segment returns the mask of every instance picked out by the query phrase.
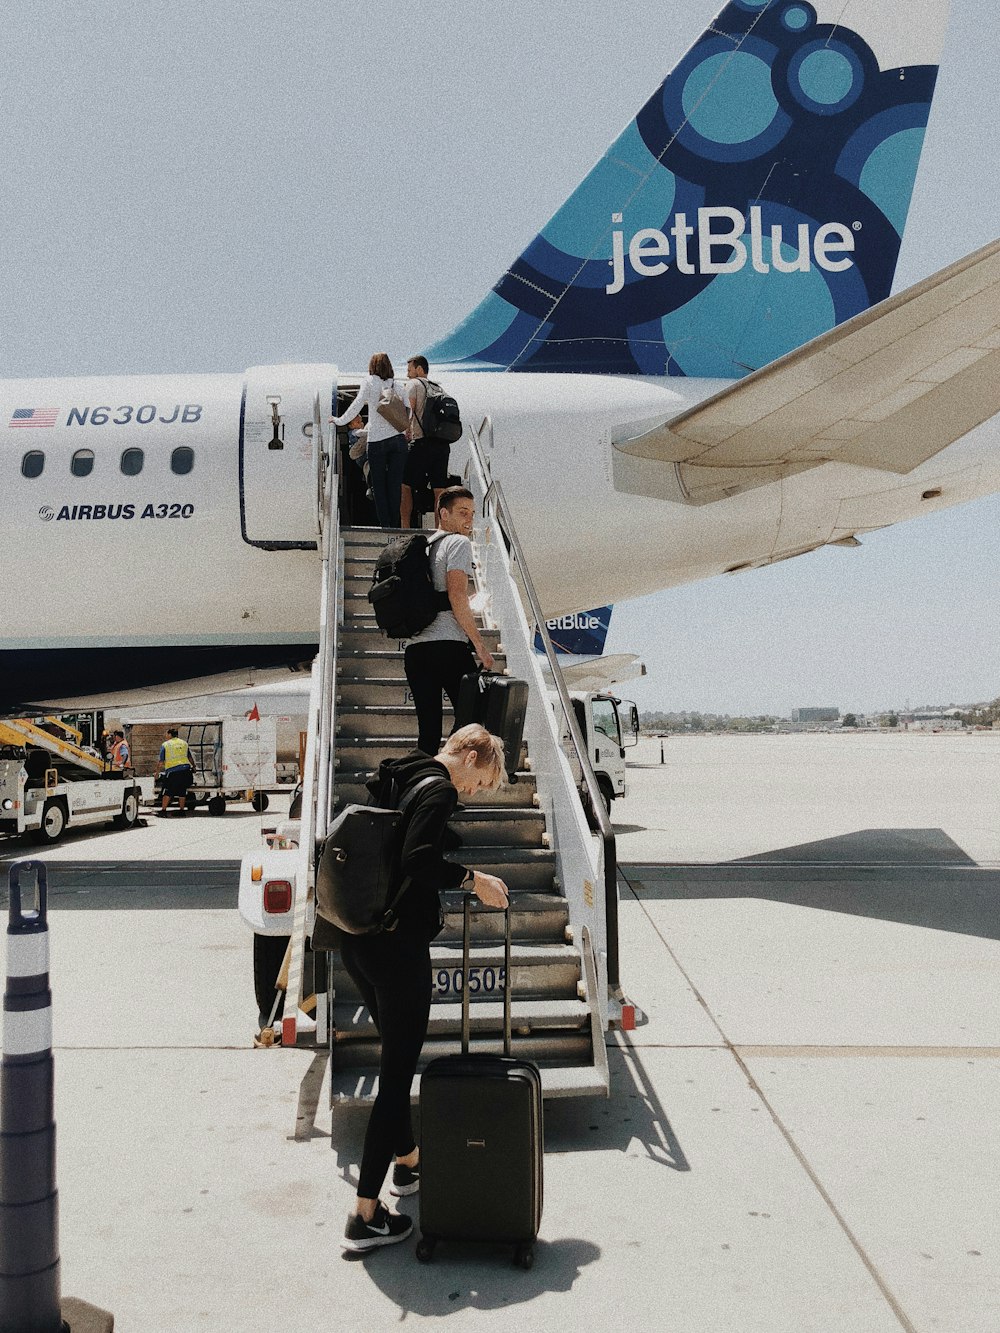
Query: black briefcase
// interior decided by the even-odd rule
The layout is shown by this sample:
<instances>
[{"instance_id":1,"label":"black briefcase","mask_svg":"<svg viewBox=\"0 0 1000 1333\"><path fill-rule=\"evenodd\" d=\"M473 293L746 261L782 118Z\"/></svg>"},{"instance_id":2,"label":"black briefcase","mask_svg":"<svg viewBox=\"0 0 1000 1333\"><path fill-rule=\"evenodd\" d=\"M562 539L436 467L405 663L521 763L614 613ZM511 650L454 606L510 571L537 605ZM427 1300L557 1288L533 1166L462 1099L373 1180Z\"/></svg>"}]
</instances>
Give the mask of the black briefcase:
<instances>
[{"instance_id":1,"label":"black briefcase","mask_svg":"<svg viewBox=\"0 0 1000 1333\"><path fill-rule=\"evenodd\" d=\"M535 1063L511 1057L510 963L511 941L510 908L505 913L504 1056L469 1052L469 1009L468 986L472 895L466 895L463 933L462 1054L434 1059L423 1073L420 1086L420 1224L422 1235L416 1250L418 1260L431 1261L438 1240L484 1241L513 1244L515 1264L528 1270L533 1264L533 1243L540 1227L543 1197L543 1119L541 1077Z\"/></svg>"},{"instance_id":2,"label":"black briefcase","mask_svg":"<svg viewBox=\"0 0 1000 1333\"><path fill-rule=\"evenodd\" d=\"M512 782L519 767L528 696L528 685L526 681L490 672L467 673L461 680L455 714L456 729L476 721L503 741L507 776Z\"/></svg>"}]
</instances>

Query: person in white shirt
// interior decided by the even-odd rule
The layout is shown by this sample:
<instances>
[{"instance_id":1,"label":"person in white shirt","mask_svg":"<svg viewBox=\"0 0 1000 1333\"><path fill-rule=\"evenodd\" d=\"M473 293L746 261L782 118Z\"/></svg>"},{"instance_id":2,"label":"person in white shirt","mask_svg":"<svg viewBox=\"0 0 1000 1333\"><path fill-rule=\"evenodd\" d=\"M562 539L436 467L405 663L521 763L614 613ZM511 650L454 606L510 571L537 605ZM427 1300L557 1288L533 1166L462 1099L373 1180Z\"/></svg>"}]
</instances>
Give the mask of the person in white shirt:
<instances>
[{"instance_id":1,"label":"person in white shirt","mask_svg":"<svg viewBox=\"0 0 1000 1333\"><path fill-rule=\"evenodd\" d=\"M428 538L428 560L435 591L448 593L450 609L442 610L427 627L408 641L404 655L404 670L418 720L418 749L435 756L440 746L443 723L443 692L456 708L462 676L476 672L476 657L484 670L492 670L494 664L477 625L468 592L473 563L471 538L476 505L472 492L458 485L444 490L438 505L438 529Z\"/></svg>"},{"instance_id":2,"label":"person in white shirt","mask_svg":"<svg viewBox=\"0 0 1000 1333\"><path fill-rule=\"evenodd\" d=\"M403 476L401 514L403 528L413 527L412 517L414 495L427 486L433 490L435 513L443 491L448 485L448 469L450 446L446 441L424 435L422 415L426 403L429 365L426 357L416 354L408 360L406 398L410 419L410 444Z\"/></svg>"},{"instance_id":3,"label":"person in white shirt","mask_svg":"<svg viewBox=\"0 0 1000 1333\"><path fill-rule=\"evenodd\" d=\"M400 528L400 501L403 471L406 460L407 446L405 434L394 426L377 411L383 396L392 394L404 415L406 411L404 399L406 384L395 379L392 363L387 353L375 353L370 359L368 376L362 383L354 400L341 415L329 418L338 428L354 420L363 405L368 407L368 440L367 449L369 477L379 525L383 528Z\"/></svg>"}]
</instances>

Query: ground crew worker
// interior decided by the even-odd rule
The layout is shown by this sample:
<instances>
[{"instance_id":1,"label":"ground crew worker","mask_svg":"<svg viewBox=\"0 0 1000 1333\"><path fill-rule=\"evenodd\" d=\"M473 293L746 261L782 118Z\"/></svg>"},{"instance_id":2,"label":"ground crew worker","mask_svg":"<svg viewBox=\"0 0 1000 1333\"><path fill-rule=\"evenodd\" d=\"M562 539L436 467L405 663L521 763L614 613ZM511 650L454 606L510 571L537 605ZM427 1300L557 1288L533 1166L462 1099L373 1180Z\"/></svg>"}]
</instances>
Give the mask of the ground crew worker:
<instances>
[{"instance_id":1,"label":"ground crew worker","mask_svg":"<svg viewBox=\"0 0 1000 1333\"><path fill-rule=\"evenodd\" d=\"M178 809L180 814L186 813L186 795L193 776L193 768L187 742L179 737L177 728L170 728L159 752L159 771L163 779L163 787L161 815L166 815L171 798L176 796L178 800Z\"/></svg>"},{"instance_id":2,"label":"ground crew worker","mask_svg":"<svg viewBox=\"0 0 1000 1333\"><path fill-rule=\"evenodd\" d=\"M112 733L112 741L110 752L111 764L116 769L123 769L127 767L130 757L129 746L123 731L117 730Z\"/></svg>"}]
</instances>

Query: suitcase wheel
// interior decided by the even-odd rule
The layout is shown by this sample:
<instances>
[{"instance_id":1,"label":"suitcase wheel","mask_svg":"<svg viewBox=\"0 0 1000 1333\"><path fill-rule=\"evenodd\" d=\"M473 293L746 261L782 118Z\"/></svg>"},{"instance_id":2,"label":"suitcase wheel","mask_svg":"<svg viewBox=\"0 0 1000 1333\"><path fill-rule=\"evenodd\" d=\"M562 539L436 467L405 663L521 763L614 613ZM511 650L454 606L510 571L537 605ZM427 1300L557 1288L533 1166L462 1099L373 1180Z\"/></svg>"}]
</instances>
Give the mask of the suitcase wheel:
<instances>
[{"instance_id":1,"label":"suitcase wheel","mask_svg":"<svg viewBox=\"0 0 1000 1333\"><path fill-rule=\"evenodd\" d=\"M516 1246L514 1253L513 1260L514 1265L526 1271L530 1270L533 1266L534 1260L534 1249L531 1243L523 1243Z\"/></svg>"},{"instance_id":2,"label":"suitcase wheel","mask_svg":"<svg viewBox=\"0 0 1000 1333\"><path fill-rule=\"evenodd\" d=\"M416 1256L419 1261L423 1263L429 1263L433 1260L436 1244L436 1240L427 1236L422 1236L416 1246Z\"/></svg>"}]
</instances>

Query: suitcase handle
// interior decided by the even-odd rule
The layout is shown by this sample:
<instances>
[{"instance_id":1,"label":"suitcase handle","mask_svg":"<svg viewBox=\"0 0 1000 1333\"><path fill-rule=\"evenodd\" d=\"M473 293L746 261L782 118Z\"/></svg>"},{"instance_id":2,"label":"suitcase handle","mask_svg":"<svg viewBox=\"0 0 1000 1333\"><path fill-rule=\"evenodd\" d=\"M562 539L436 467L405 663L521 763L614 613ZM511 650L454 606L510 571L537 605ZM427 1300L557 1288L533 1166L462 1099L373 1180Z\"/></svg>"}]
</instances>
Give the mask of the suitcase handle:
<instances>
[{"instance_id":1,"label":"suitcase handle","mask_svg":"<svg viewBox=\"0 0 1000 1333\"><path fill-rule=\"evenodd\" d=\"M478 901L475 894L468 892L464 895L463 910L463 973L461 1046L462 1054L468 1054L470 1046L470 1000L469 983L471 928L473 902ZM504 1006L503 1030L504 1054L510 1057L512 1037L511 1004L511 910L509 902L504 912L505 946ZM484 909L492 911L497 909Z\"/></svg>"}]
</instances>

